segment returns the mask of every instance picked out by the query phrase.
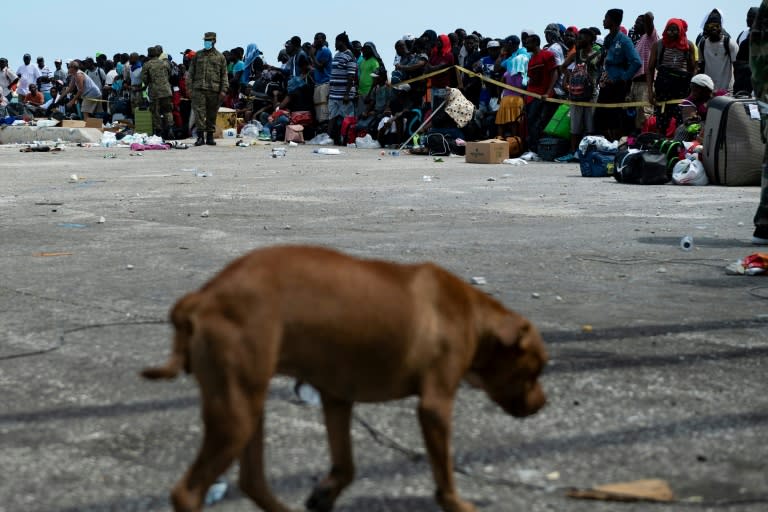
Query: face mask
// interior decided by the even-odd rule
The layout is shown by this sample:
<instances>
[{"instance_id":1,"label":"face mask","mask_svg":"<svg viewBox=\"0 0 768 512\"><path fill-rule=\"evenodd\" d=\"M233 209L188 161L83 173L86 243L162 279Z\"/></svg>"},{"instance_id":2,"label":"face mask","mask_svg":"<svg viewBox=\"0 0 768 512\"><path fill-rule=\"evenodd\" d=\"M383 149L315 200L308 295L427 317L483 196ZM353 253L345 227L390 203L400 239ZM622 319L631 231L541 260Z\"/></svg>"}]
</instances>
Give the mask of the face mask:
<instances>
[{"instance_id":1,"label":"face mask","mask_svg":"<svg viewBox=\"0 0 768 512\"><path fill-rule=\"evenodd\" d=\"M207 49L212 49L213 47L213 41L205 40L204 43L204 48Z\"/></svg>"}]
</instances>

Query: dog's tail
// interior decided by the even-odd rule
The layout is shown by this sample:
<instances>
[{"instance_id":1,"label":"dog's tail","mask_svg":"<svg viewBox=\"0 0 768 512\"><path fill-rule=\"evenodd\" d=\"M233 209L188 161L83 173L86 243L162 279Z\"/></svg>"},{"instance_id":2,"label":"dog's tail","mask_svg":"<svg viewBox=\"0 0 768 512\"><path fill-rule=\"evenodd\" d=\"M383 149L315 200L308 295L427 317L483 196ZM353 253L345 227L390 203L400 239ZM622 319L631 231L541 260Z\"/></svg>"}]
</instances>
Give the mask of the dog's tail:
<instances>
[{"instance_id":1,"label":"dog's tail","mask_svg":"<svg viewBox=\"0 0 768 512\"><path fill-rule=\"evenodd\" d=\"M148 367L141 371L141 376L150 380L169 379L176 378L182 369L190 374L190 342L194 332L192 317L201 296L195 292L185 296L172 308L170 318L175 330L172 352L164 365L156 367Z\"/></svg>"}]
</instances>

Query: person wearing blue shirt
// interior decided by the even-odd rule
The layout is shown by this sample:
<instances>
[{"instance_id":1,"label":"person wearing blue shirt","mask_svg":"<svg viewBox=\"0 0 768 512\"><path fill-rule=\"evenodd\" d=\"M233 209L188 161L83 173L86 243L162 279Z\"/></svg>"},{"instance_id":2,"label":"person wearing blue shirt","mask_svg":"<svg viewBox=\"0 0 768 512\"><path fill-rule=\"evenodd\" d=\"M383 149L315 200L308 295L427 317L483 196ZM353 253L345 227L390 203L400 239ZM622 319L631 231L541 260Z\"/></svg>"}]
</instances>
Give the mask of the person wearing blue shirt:
<instances>
[{"instance_id":1,"label":"person wearing blue shirt","mask_svg":"<svg viewBox=\"0 0 768 512\"><path fill-rule=\"evenodd\" d=\"M603 71L600 81L600 91L596 103L611 104L623 103L629 91L632 79L642 65L640 58L630 38L619 30L623 19L623 9L608 9L603 22L604 28L610 32L604 39L603 50ZM605 108L597 107L595 115L595 125L597 130L610 140L617 140L621 137L625 114L623 108Z\"/></svg>"}]
</instances>

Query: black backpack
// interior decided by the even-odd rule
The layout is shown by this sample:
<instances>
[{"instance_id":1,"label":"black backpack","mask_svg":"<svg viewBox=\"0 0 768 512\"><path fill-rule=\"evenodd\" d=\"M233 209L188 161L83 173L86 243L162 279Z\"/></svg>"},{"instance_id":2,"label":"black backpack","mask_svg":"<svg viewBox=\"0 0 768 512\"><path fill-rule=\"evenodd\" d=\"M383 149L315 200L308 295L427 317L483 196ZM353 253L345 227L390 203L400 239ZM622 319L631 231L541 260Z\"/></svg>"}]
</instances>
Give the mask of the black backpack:
<instances>
[{"instance_id":1,"label":"black backpack","mask_svg":"<svg viewBox=\"0 0 768 512\"><path fill-rule=\"evenodd\" d=\"M632 152L628 151L621 151L616 155L614 177L618 182L622 183L648 185L659 185L664 184L670 181L671 177L668 173L666 157L661 152L643 150Z\"/></svg>"}]
</instances>

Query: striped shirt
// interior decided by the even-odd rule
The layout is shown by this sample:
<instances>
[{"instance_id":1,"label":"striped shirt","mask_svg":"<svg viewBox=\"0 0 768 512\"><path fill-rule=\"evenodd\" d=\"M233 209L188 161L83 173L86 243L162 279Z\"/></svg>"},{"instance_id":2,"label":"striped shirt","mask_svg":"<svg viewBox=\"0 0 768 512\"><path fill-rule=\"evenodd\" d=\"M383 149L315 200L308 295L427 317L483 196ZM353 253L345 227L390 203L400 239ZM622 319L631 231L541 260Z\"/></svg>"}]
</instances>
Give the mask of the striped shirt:
<instances>
[{"instance_id":1,"label":"striped shirt","mask_svg":"<svg viewBox=\"0 0 768 512\"><path fill-rule=\"evenodd\" d=\"M331 71L329 93L329 99L334 100L342 100L347 91L347 85L349 79L353 82L349 90L349 100L355 99L356 95L355 79L357 74L357 65L355 57L349 49L342 52L338 52L334 55L331 67Z\"/></svg>"}]
</instances>

